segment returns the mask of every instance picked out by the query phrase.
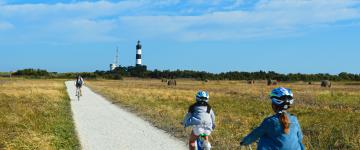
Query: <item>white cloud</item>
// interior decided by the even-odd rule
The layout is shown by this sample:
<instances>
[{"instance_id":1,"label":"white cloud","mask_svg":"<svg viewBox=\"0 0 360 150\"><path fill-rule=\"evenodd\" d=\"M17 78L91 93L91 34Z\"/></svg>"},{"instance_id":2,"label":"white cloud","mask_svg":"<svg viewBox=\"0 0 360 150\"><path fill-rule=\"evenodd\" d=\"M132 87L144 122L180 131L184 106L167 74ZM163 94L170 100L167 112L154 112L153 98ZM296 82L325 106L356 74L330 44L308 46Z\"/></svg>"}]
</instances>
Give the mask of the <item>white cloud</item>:
<instances>
[{"instance_id":1,"label":"white cloud","mask_svg":"<svg viewBox=\"0 0 360 150\"><path fill-rule=\"evenodd\" d=\"M112 34L112 31L116 29L119 25L114 24L112 20L122 14L130 11L134 8L141 7L144 3L129 1L114 3L103 1L96 2L84 2L64 4L65 3L49 4L28 4L0 5L0 23L2 19L7 22L14 22L18 29L9 35L1 34L0 39L4 40L21 42L44 41L49 41L49 43L53 41L66 42L109 42L119 40L117 36ZM12 27L7 24L0 24L0 29Z\"/></svg>"},{"instance_id":2,"label":"white cloud","mask_svg":"<svg viewBox=\"0 0 360 150\"><path fill-rule=\"evenodd\" d=\"M66 39L70 41L85 42L112 42L119 41L120 39L114 35L110 34L117 26L114 21L110 20L100 20L100 21L85 19L78 19L74 20L70 19L66 20L65 19L60 22L53 22L46 27L47 32L61 37L63 38L66 37Z\"/></svg>"},{"instance_id":3,"label":"white cloud","mask_svg":"<svg viewBox=\"0 0 360 150\"><path fill-rule=\"evenodd\" d=\"M10 23L6 22L1 22L0 20L0 31L3 30L13 29L14 27L14 25Z\"/></svg>"},{"instance_id":4,"label":"white cloud","mask_svg":"<svg viewBox=\"0 0 360 150\"><path fill-rule=\"evenodd\" d=\"M18 32L13 34L15 38L17 34L25 34L26 39L34 39L38 38L51 40L68 41L99 42L120 40L121 37L130 37L134 35L149 38L161 38L179 40L220 40L282 36L289 36L301 33L309 28L319 28L322 26L331 26L339 22L351 20L359 20L360 16L359 9L353 6L360 4L358 1L342 0L308 0L304 1L284 0L283 1L261 0L252 7L244 10L237 9L244 4L244 0L234 0L225 2L217 0L207 1L200 0L192 1L170 1L172 0L158 1L145 0L143 1L132 1L110 2L106 1L46 4L17 4L12 5L8 4L0 5L0 21L14 23L12 24L0 23L0 29L8 29L15 26ZM203 5L210 6L204 8Z\"/></svg>"},{"instance_id":5,"label":"white cloud","mask_svg":"<svg viewBox=\"0 0 360 150\"><path fill-rule=\"evenodd\" d=\"M119 15L123 13L127 13L133 9L138 8L146 4L141 2L135 1L124 1L115 3L104 1L98 1L96 2L84 2L72 3L64 4L66 3L48 4L28 4L6 5L0 6L0 16L5 18L16 17L31 17L36 18L53 16L58 17L58 16L63 17L88 17L93 18L106 16L111 15Z\"/></svg>"},{"instance_id":6,"label":"white cloud","mask_svg":"<svg viewBox=\"0 0 360 150\"><path fill-rule=\"evenodd\" d=\"M130 16L122 18L122 22L130 22L135 28L140 29L140 33L149 34L154 36L179 38L182 40L220 40L263 37L282 36L289 36L298 34L308 29L323 26L330 26L337 22L349 20L360 19L360 13L358 9L351 7L356 3L352 1L297 1L288 1L262 1L257 4L253 10L249 11L229 11L215 12L198 16L139 16Z\"/></svg>"},{"instance_id":7,"label":"white cloud","mask_svg":"<svg viewBox=\"0 0 360 150\"><path fill-rule=\"evenodd\" d=\"M235 9L239 7L245 3L245 1L243 0L236 0L233 2L234 3L228 6L224 7L224 9L229 10Z\"/></svg>"},{"instance_id":8,"label":"white cloud","mask_svg":"<svg viewBox=\"0 0 360 150\"><path fill-rule=\"evenodd\" d=\"M351 6L355 5L360 3L360 2L343 0L322 0L294 1L290 0L278 1L274 1L262 0L256 5L255 12L268 18L272 20L271 23L282 25L307 25L323 23L331 23L344 20L351 19L358 19L360 14L359 10Z\"/></svg>"}]
</instances>

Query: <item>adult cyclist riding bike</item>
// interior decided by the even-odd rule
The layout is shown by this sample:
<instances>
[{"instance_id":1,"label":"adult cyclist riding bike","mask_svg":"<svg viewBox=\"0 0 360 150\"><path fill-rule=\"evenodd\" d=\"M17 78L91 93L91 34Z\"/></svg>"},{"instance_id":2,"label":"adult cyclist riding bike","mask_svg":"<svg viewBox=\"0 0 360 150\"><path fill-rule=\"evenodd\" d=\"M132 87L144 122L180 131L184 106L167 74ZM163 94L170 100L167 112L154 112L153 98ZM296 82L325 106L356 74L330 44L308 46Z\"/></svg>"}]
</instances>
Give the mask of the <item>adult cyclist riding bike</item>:
<instances>
[{"instance_id":1,"label":"adult cyclist riding bike","mask_svg":"<svg viewBox=\"0 0 360 150\"><path fill-rule=\"evenodd\" d=\"M75 82L76 87L77 88L75 89L80 91L79 94L80 92L80 96L82 96L82 90L81 90L82 86L84 83L84 82L83 78L79 75L78 75ZM76 96L78 96L78 93L76 92Z\"/></svg>"},{"instance_id":2,"label":"adult cyclist riding bike","mask_svg":"<svg viewBox=\"0 0 360 150\"><path fill-rule=\"evenodd\" d=\"M302 143L303 136L300 125L297 118L293 115L287 112L287 111L294 102L292 90L281 87L275 89L271 92L270 97L272 104L272 108L275 113L274 115L264 119L260 126L253 130L251 133L241 140L240 146L245 145L249 145L259 139L257 147L258 150L268 150L272 149L281 150L304 150L304 146Z\"/></svg>"},{"instance_id":3,"label":"adult cyclist riding bike","mask_svg":"<svg viewBox=\"0 0 360 150\"><path fill-rule=\"evenodd\" d=\"M185 128L191 126L193 127L189 140L189 148L190 150L194 150L195 148L195 142L197 138L201 135L207 135L203 138L205 138L204 144L203 144L205 149L210 149L211 147L210 143L209 142L208 137L214 129L215 127L215 116L214 112L211 107L208 103L209 99L209 95L208 92L199 90L196 96L196 101L194 104L190 106L186 115L182 123L183 124Z\"/></svg>"}]
</instances>

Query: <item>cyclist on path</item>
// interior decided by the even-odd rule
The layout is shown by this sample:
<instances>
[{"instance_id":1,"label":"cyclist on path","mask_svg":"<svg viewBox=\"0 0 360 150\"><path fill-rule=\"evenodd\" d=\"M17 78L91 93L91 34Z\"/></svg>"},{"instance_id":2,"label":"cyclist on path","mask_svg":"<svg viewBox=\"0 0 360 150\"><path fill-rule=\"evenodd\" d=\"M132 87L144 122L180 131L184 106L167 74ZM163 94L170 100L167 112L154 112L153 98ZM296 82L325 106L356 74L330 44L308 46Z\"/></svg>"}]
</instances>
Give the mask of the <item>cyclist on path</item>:
<instances>
[{"instance_id":1,"label":"cyclist on path","mask_svg":"<svg viewBox=\"0 0 360 150\"><path fill-rule=\"evenodd\" d=\"M209 99L209 95L208 92L199 90L196 96L196 102L192 105L190 106L186 115L182 123L185 127L193 126L191 127L193 127L189 140L189 148L190 150L194 150L195 148L195 142L199 135L203 134L207 135L205 138L204 145L203 145L205 149L210 149L211 147L210 143L209 142L208 137L214 129L215 127L215 116L214 112L211 107L208 103Z\"/></svg>"},{"instance_id":2,"label":"cyclist on path","mask_svg":"<svg viewBox=\"0 0 360 150\"><path fill-rule=\"evenodd\" d=\"M84 84L84 80L83 79L79 74L76 79L75 85L76 83L76 89L80 91L80 96L82 96L82 89L81 91L82 85ZM76 91L76 96L78 96L77 93Z\"/></svg>"}]
</instances>

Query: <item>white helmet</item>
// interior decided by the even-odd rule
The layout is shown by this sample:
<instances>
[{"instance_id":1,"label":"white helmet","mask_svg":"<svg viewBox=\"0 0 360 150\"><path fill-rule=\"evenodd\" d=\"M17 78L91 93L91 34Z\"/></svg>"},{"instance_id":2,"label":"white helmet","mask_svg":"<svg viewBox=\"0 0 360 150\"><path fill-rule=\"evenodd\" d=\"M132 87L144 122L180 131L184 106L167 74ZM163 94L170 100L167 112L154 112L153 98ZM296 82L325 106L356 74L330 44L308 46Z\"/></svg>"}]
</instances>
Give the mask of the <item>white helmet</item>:
<instances>
[{"instance_id":1,"label":"white helmet","mask_svg":"<svg viewBox=\"0 0 360 150\"><path fill-rule=\"evenodd\" d=\"M199 90L196 95L196 101L198 102L205 101L203 102L208 102L209 98L209 95L207 91L205 91Z\"/></svg>"},{"instance_id":2,"label":"white helmet","mask_svg":"<svg viewBox=\"0 0 360 150\"><path fill-rule=\"evenodd\" d=\"M289 106L292 105L294 101L293 96L293 94L291 90L286 88L280 87L279 88L275 88L270 94L270 98L272 102L272 103L283 108L283 110L286 110L291 107Z\"/></svg>"}]
</instances>

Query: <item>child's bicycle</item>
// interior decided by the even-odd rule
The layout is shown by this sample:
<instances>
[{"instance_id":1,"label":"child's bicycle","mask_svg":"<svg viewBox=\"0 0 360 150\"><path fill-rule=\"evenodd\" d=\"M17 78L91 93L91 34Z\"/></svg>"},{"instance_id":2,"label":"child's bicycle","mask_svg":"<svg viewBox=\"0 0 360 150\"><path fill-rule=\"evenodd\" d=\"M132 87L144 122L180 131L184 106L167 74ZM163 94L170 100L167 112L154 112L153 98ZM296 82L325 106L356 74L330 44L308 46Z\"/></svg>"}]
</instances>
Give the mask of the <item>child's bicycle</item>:
<instances>
[{"instance_id":1,"label":"child's bicycle","mask_svg":"<svg viewBox=\"0 0 360 150\"><path fill-rule=\"evenodd\" d=\"M196 141L195 145L196 149L197 150L210 150L211 148L209 141L207 141L206 142L205 137L209 135L204 134L200 134Z\"/></svg>"},{"instance_id":2,"label":"child's bicycle","mask_svg":"<svg viewBox=\"0 0 360 150\"><path fill-rule=\"evenodd\" d=\"M80 92L80 88L76 88L76 95L79 102L81 94Z\"/></svg>"}]
</instances>

